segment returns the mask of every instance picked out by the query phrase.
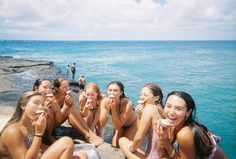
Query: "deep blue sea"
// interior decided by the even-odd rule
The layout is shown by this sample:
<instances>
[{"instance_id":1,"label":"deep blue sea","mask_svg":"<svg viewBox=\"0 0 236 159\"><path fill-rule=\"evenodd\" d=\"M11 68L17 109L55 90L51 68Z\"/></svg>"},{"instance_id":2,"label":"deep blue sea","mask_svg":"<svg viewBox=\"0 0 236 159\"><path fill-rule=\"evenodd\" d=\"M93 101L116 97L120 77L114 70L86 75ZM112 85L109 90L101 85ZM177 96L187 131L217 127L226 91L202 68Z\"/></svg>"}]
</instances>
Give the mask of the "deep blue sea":
<instances>
[{"instance_id":1,"label":"deep blue sea","mask_svg":"<svg viewBox=\"0 0 236 159\"><path fill-rule=\"evenodd\" d=\"M10 55L17 58L24 58L38 60L48 60L52 61L61 68L63 74L65 74L65 68L67 64L76 63L77 70L76 78L81 75L85 76L88 82L96 82L100 87L103 92L106 92L106 85L113 80L119 80L124 84L126 95L131 99L135 106L137 100L141 89L144 84L151 82L159 84L163 90L165 98L168 92L175 90L183 90L189 92L193 97L197 105L197 115L198 121L206 125L212 131L223 138L220 144L230 159L236 157L236 62L236 41L0 41L0 55Z\"/></svg>"}]
</instances>

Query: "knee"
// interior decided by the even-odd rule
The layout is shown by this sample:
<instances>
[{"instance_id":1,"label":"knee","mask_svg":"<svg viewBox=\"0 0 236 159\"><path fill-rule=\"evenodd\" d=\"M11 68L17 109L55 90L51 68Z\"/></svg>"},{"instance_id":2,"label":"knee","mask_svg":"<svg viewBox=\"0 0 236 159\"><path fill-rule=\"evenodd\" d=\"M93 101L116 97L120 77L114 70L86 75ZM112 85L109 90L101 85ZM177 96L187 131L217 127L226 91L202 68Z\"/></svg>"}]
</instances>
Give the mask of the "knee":
<instances>
[{"instance_id":1,"label":"knee","mask_svg":"<svg viewBox=\"0 0 236 159\"><path fill-rule=\"evenodd\" d=\"M127 145L129 142L129 140L125 137L121 137L118 142L119 142L120 149L121 148L125 146L123 145Z\"/></svg>"},{"instance_id":2,"label":"knee","mask_svg":"<svg viewBox=\"0 0 236 159\"><path fill-rule=\"evenodd\" d=\"M65 136L65 137L60 138L61 143L59 143L67 148L73 148L74 146L73 140L69 137Z\"/></svg>"}]
</instances>

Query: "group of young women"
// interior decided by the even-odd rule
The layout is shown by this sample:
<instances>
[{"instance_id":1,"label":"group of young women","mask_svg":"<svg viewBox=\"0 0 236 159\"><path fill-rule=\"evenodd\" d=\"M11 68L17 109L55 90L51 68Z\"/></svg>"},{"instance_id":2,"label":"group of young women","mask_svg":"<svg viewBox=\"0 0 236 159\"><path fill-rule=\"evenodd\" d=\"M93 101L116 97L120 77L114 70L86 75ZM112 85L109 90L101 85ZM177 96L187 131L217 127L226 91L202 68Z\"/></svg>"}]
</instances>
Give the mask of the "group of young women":
<instances>
[{"instance_id":1,"label":"group of young women","mask_svg":"<svg viewBox=\"0 0 236 159\"><path fill-rule=\"evenodd\" d=\"M114 147L119 147L128 159L142 158L155 159L161 158L202 159L219 159L226 158L222 150L217 143L215 136L203 125L194 120L196 107L193 99L188 93L180 91L174 91L168 94L165 105L163 105L163 94L161 89L157 84L151 83L144 85L140 93L140 96L135 111L131 100L125 95L124 86L120 81L112 81L107 86L107 95L102 94L96 83L88 83L85 87L84 91L79 93L79 108L77 109L71 93L69 83L66 79L58 78L52 83L47 79L38 79L33 86L33 91L23 93L19 98L15 112L12 117L2 131L0 141L0 158L11 158L16 159L31 158L48 158L53 159L86 158L85 154L81 152L75 152L72 139L68 137L63 137L56 139L53 135L53 130L61 125L64 121L68 120L72 127L76 129L78 133L84 134L85 140L97 146L103 142L102 128L106 125L110 116L111 116L114 129L111 144ZM144 151L142 148L143 143L147 144ZM147 137L146 143L144 138Z\"/></svg>"}]
</instances>

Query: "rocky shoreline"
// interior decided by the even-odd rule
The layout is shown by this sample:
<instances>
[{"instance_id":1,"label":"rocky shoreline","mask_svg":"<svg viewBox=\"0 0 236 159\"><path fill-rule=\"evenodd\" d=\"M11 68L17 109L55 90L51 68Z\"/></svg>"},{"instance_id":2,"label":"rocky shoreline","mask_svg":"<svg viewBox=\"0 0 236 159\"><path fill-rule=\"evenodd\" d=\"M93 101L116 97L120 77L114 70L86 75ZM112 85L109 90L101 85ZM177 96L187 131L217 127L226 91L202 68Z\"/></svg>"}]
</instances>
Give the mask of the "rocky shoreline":
<instances>
[{"instance_id":1,"label":"rocky shoreline","mask_svg":"<svg viewBox=\"0 0 236 159\"><path fill-rule=\"evenodd\" d=\"M14 111L14 106L15 106L20 94L25 91L32 90L32 87L36 79L41 78L45 78L53 80L58 77L63 77L59 68L55 66L53 62L47 61L38 61L23 59L16 59L10 56L0 56L0 131L6 123L10 118ZM114 148L108 143L105 143L97 148L100 158L105 159L111 158L119 159L123 159L125 158L120 149ZM76 82L70 82L70 85L76 87ZM76 92L76 88L71 88ZM76 93L75 97L77 97Z\"/></svg>"},{"instance_id":2,"label":"rocky shoreline","mask_svg":"<svg viewBox=\"0 0 236 159\"><path fill-rule=\"evenodd\" d=\"M45 61L38 61L23 59L16 59L10 56L0 56L0 106L10 105L15 105L17 100L19 96L23 91L32 90L33 83L34 83L36 79L41 78L55 79L56 77L60 76L61 72L59 68L55 66L53 62Z\"/></svg>"}]
</instances>

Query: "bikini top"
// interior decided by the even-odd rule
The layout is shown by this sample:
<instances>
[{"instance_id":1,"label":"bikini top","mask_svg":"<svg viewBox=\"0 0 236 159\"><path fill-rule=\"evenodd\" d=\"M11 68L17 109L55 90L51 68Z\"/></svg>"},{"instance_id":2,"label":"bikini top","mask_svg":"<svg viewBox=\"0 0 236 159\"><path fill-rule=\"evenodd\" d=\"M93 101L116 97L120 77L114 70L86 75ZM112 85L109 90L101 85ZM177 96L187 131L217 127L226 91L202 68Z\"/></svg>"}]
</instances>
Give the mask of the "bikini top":
<instances>
[{"instance_id":1,"label":"bikini top","mask_svg":"<svg viewBox=\"0 0 236 159\"><path fill-rule=\"evenodd\" d=\"M204 159L213 159L213 157L214 157L217 150L217 142L215 138L215 135L211 133L209 135L212 142L212 151L210 155L208 155L210 156ZM173 147L176 151L179 155L180 154L179 145L178 141L176 139L174 143L173 142ZM199 157L198 159L200 159Z\"/></svg>"}]
</instances>

